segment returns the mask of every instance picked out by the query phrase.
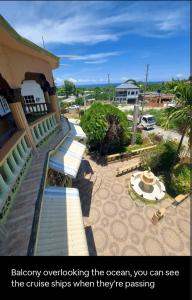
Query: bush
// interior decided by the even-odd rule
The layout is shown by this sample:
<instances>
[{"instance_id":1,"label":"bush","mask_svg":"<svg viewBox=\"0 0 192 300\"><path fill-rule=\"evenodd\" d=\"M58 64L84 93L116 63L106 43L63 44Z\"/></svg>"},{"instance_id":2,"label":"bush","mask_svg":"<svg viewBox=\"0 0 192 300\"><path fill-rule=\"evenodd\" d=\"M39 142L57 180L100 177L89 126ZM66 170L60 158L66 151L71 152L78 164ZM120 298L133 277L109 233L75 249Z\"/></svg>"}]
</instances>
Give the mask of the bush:
<instances>
[{"instance_id":1,"label":"bush","mask_svg":"<svg viewBox=\"0 0 192 300\"><path fill-rule=\"evenodd\" d=\"M102 102L94 102L88 110L86 110L84 114L81 118L81 125L86 134L88 138L88 144L90 149L100 151L101 155L117 152L125 146L130 142L130 132L128 128L129 124L125 114L113 105L105 104L100 103Z\"/></svg>"},{"instance_id":2,"label":"bush","mask_svg":"<svg viewBox=\"0 0 192 300\"><path fill-rule=\"evenodd\" d=\"M187 164L182 164L180 165L176 165L173 170L173 172L171 178L171 188L174 192L176 194L186 194L190 192L190 171L190 166Z\"/></svg>"},{"instance_id":3,"label":"bush","mask_svg":"<svg viewBox=\"0 0 192 300\"><path fill-rule=\"evenodd\" d=\"M171 141L167 141L159 144L155 150L143 156L143 159L142 159L145 166L146 167L150 167L153 172L157 174L161 174L165 172L167 173L169 172L174 161L178 145L177 143Z\"/></svg>"},{"instance_id":4,"label":"bush","mask_svg":"<svg viewBox=\"0 0 192 300\"><path fill-rule=\"evenodd\" d=\"M82 97L80 97L76 99L75 102L76 105L83 106L84 104L84 98Z\"/></svg>"},{"instance_id":5,"label":"bush","mask_svg":"<svg viewBox=\"0 0 192 300\"><path fill-rule=\"evenodd\" d=\"M136 144L142 145L141 144L143 143L143 138L141 133L136 133Z\"/></svg>"}]
</instances>

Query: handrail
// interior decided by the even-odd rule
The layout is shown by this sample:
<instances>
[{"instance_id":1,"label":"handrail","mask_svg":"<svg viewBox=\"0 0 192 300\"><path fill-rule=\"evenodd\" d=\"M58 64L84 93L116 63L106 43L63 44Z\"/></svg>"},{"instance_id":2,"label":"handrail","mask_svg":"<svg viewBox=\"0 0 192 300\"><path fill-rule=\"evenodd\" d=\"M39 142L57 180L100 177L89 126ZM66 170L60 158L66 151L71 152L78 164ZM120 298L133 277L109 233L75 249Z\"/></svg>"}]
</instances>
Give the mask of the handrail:
<instances>
[{"instance_id":1,"label":"handrail","mask_svg":"<svg viewBox=\"0 0 192 300\"><path fill-rule=\"evenodd\" d=\"M36 237L37 235L39 220L41 210L42 202L44 191L45 186L47 177L48 168L48 164L50 156L60 145L65 139L70 131L71 129L70 123L69 123L68 119L64 117L66 119L69 128L64 137L58 142L54 148L55 149L50 149L46 154L45 160L44 163L42 177L38 194L35 206L35 208L32 226L31 234L28 246L27 255L28 256L33 256L34 254Z\"/></svg>"},{"instance_id":2,"label":"handrail","mask_svg":"<svg viewBox=\"0 0 192 300\"><path fill-rule=\"evenodd\" d=\"M24 130L18 130L4 145L0 150L0 167L2 164L13 150L24 136L26 133L26 131Z\"/></svg>"},{"instance_id":3,"label":"handrail","mask_svg":"<svg viewBox=\"0 0 192 300\"><path fill-rule=\"evenodd\" d=\"M51 112L53 113L49 113L41 117L29 124L29 125L31 129L42 122L43 121L49 118L50 116L55 115L55 112Z\"/></svg>"}]
</instances>

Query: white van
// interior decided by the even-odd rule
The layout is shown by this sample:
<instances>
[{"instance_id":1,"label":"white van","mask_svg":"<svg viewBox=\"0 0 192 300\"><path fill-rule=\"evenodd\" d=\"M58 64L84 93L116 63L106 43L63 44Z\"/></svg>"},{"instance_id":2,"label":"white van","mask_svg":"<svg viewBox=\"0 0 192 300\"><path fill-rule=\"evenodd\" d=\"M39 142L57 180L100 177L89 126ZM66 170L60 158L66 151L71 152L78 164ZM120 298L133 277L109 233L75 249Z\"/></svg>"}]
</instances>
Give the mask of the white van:
<instances>
[{"instance_id":1,"label":"white van","mask_svg":"<svg viewBox=\"0 0 192 300\"><path fill-rule=\"evenodd\" d=\"M141 118L140 124L141 124L143 128L148 130L149 129L153 129L156 123L155 119L153 115L143 115Z\"/></svg>"}]
</instances>

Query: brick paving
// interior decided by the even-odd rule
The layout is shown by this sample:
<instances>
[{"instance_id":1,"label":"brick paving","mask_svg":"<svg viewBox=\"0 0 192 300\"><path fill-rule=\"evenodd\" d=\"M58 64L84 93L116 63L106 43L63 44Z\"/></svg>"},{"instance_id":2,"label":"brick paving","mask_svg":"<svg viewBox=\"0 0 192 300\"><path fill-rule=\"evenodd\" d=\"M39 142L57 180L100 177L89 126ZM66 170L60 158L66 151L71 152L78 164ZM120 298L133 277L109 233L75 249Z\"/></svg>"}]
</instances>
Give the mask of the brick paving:
<instances>
[{"instance_id":1,"label":"brick paving","mask_svg":"<svg viewBox=\"0 0 192 300\"><path fill-rule=\"evenodd\" d=\"M107 166L98 163L88 155L82 162L80 171L77 179L74 185L79 188L86 231L90 255L115 256L113 255L126 256L143 256L147 255L152 256L173 256L177 255L182 256L186 256L190 255L190 199L186 200L176 208L170 207L167 211L165 217L155 225L151 224L151 219L155 211L161 207L165 207L170 204L170 200L162 200L160 203L147 205L136 203L131 198L128 193L128 183L133 172L119 177L115 176L117 168L123 166L126 162L120 162L112 163Z\"/></svg>"}]
</instances>

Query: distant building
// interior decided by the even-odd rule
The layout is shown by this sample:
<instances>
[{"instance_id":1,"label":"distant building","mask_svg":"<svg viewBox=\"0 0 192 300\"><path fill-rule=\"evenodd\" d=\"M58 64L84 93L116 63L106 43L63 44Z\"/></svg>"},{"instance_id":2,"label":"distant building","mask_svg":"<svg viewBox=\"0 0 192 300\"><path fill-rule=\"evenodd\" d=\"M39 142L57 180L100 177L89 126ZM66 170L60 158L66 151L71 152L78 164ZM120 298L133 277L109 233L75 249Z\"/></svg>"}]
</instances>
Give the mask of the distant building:
<instances>
[{"instance_id":1,"label":"distant building","mask_svg":"<svg viewBox=\"0 0 192 300\"><path fill-rule=\"evenodd\" d=\"M140 91L138 87L130 80L129 82L129 80L124 83L116 87L116 93L115 100L121 103L135 103L138 99Z\"/></svg>"}]
</instances>

